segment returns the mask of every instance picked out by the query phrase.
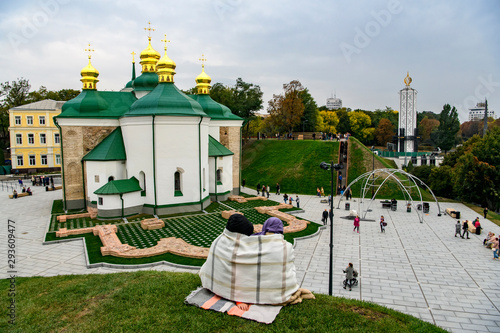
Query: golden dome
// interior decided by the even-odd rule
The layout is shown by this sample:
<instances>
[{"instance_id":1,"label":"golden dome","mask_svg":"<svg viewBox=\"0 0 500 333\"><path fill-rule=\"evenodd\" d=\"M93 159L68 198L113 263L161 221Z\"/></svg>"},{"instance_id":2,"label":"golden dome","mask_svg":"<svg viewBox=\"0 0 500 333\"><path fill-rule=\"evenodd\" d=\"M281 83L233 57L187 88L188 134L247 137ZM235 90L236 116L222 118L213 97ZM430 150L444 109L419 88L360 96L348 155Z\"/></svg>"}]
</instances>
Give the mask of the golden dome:
<instances>
[{"instance_id":1,"label":"golden dome","mask_svg":"<svg viewBox=\"0 0 500 333\"><path fill-rule=\"evenodd\" d=\"M98 70L93 67L91 63L91 56L90 52L94 52L94 50L90 48L90 42L89 44L89 48L84 50L90 53L89 54L88 57L89 61L88 65L81 70L81 74L82 78L80 80L83 84L83 88L81 89L96 89L96 84L99 80L96 78L100 75L99 74Z\"/></svg>"},{"instance_id":2,"label":"golden dome","mask_svg":"<svg viewBox=\"0 0 500 333\"><path fill-rule=\"evenodd\" d=\"M409 87L412 81L412 79L409 75L409 72L407 72L407 76L405 77L404 82L405 83L407 87Z\"/></svg>"},{"instance_id":3,"label":"golden dome","mask_svg":"<svg viewBox=\"0 0 500 333\"><path fill-rule=\"evenodd\" d=\"M148 46L140 53L140 57L141 61L140 62L142 66L142 73L147 72L156 72L156 65L158 61L160 58L160 53L153 49L151 45L151 37L148 36Z\"/></svg>"},{"instance_id":4,"label":"golden dome","mask_svg":"<svg viewBox=\"0 0 500 333\"><path fill-rule=\"evenodd\" d=\"M164 82L174 82L173 77L175 74L176 63L171 59L168 57L167 52L167 42L171 42L170 41L166 39L166 35L165 34L165 39L160 40L165 43L164 50L164 56L158 61L157 66L157 73L159 77L159 83Z\"/></svg>"},{"instance_id":5,"label":"golden dome","mask_svg":"<svg viewBox=\"0 0 500 333\"><path fill-rule=\"evenodd\" d=\"M197 94L209 94L210 89L211 77L206 74L204 70L204 63L206 60L203 54L202 53L202 58L198 59L202 62L202 73L201 73L195 78L197 90Z\"/></svg>"}]
</instances>

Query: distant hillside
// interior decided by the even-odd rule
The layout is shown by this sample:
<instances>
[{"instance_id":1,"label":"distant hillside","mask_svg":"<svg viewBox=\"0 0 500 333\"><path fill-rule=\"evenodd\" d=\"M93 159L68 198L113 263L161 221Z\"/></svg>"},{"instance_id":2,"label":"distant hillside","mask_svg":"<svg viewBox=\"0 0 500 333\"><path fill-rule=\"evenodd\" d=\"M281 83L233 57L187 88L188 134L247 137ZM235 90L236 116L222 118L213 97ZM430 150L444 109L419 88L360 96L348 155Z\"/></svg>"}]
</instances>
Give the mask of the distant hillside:
<instances>
[{"instance_id":1,"label":"distant hillside","mask_svg":"<svg viewBox=\"0 0 500 333\"><path fill-rule=\"evenodd\" d=\"M316 194L316 187L324 187L325 193L329 193L331 172L323 170L319 166L322 161L328 162L333 159L337 164L339 146L338 142L286 140L258 140L245 145L243 149L242 170L242 179L246 179L246 186L255 189L258 183L271 186L272 191L276 191L276 183L281 184L281 193Z\"/></svg>"}]
</instances>

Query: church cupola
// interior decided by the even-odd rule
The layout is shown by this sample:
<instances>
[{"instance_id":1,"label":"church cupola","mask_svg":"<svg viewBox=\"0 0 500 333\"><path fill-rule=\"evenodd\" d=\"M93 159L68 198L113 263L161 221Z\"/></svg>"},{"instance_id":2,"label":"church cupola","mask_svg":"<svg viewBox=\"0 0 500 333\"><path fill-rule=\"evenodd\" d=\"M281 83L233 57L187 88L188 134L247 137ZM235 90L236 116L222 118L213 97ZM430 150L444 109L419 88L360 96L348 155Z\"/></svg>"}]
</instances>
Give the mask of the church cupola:
<instances>
[{"instance_id":1,"label":"church cupola","mask_svg":"<svg viewBox=\"0 0 500 333\"><path fill-rule=\"evenodd\" d=\"M152 48L151 43L151 32L156 30L150 27L150 22L148 22L149 27L144 29L148 31L148 46L140 54L140 59L141 59L140 63L142 67L142 73L150 72L155 73L156 71L156 67L157 63L160 58L160 54Z\"/></svg>"},{"instance_id":2,"label":"church cupola","mask_svg":"<svg viewBox=\"0 0 500 333\"><path fill-rule=\"evenodd\" d=\"M164 49L165 51L164 56L158 61L157 66L157 72L159 79L159 83L173 83L174 79L176 64L173 60L168 57L167 52L167 43L171 41L167 39L165 34L165 38L160 41L165 43Z\"/></svg>"},{"instance_id":3,"label":"church cupola","mask_svg":"<svg viewBox=\"0 0 500 333\"><path fill-rule=\"evenodd\" d=\"M96 84L99 80L96 78L99 76L99 72L92 66L91 61L91 52L94 52L94 49L91 49L90 44L91 43L88 44L89 48L84 50L89 53L88 56L89 61L88 65L81 70L81 74L82 78L80 80L83 84L82 90L96 90Z\"/></svg>"},{"instance_id":4,"label":"church cupola","mask_svg":"<svg viewBox=\"0 0 500 333\"><path fill-rule=\"evenodd\" d=\"M202 62L202 73L201 73L197 76L195 80L196 82L197 94L200 95L205 94L209 94L211 85L210 87L211 80L210 76L207 75L204 70L204 63L206 60L203 54L202 53L202 58L198 59Z\"/></svg>"}]
</instances>

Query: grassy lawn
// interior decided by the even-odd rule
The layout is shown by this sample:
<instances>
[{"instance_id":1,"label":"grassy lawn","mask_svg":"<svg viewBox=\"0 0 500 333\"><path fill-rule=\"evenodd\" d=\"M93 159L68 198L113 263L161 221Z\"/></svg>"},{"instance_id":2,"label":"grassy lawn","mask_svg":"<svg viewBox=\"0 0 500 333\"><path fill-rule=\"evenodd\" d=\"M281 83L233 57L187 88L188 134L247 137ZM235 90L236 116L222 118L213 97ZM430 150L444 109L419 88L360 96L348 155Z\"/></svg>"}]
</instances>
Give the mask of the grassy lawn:
<instances>
[{"instance_id":1,"label":"grassy lawn","mask_svg":"<svg viewBox=\"0 0 500 333\"><path fill-rule=\"evenodd\" d=\"M306 300L300 304L284 307L273 324L267 325L212 311L202 310L193 306L184 304L184 299L202 283L196 274L147 271L126 273L20 278L16 278L16 325L8 325L4 310L4 320L0 321L0 331L5 332L181 332L379 332L446 332L437 327L413 317L375 304L318 294L316 300ZM0 307L6 310L10 302L7 291L0 296ZM0 290L9 290L9 280L0 280Z\"/></svg>"},{"instance_id":2,"label":"grassy lawn","mask_svg":"<svg viewBox=\"0 0 500 333\"><path fill-rule=\"evenodd\" d=\"M153 230L143 230L140 225L140 219L152 217L148 215L139 215L129 218L129 223L125 223L121 220L101 220L86 218L71 219L64 223L56 222L57 215L52 215L50 227L45 239L48 242L63 239L85 238L89 260L91 264L104 262L108 263L132 265L165 261L184 265L201 266L205 260L188 258L169 254L165 254L152 257L131 259L108 256L102 256L100 250L102 246L100 239L92 234L76 235L60 238L55 236L55 232L61 228L76 229L113 223L117 225L118 230L117 235L121 242L142 249L155 246L160 239L171 237L181 238L191 245L209 248L215 238L221 234L226 226L227 220L221 217L220 211L234 209L240 211L254 224L263 224L270 216L258 213L254 208L260 206L273 206L279 204L273 201L252 200L246 203L227 201L220 203L214 203L207 207L208 214L199 212L161 216L160 218L166 223L164 228ZM315 223L310 223L306 229L300 232L286 235L285 240L293 243L295 238L314 234L320 226ZM297 210L297 208L293 208L286 211Z\"/></svg>"},{"instance_id":3,"label":"grassy lawn","mask_svg":"<svg viewBox=\"0 0 500 333\"><path fill-rule=\"evenodd\" d=\"M338 160L339 142L283 140L259 140L246 145L243 150L242 169L242 179L246 179L246 186L255 189L258 183L271 186L272 191L276 191L276 183L281 184L281 193L316 194L316 187L322 187L326 190L330 188L330 172L320 169L319 164L323 161Z\"/></svg>"},{"instance_id":4,"label":"grassy lawn","mask_svg":"<svg viewBox=\"0 0 500 333\"><path fill-rule=\"evenodd\" d=\"M349 143L350 145L348 181L349 183L361 175L372 170L373 156L372 152L355 138L350 136ZM404 200L403 192L401 191L397 182L393 180L388 180L383 186L377 194L376 199L387 199L394 198L398 200ZM375 169L389 168L398 169L394 161L380 157L375 155L374 162ZM352 186L352 192L354 197L361 197L362 183L363 182L359 181ZM420 189L424 201L434 201L432 195L427 191L421 188ZM418 192L416 188L409 189L409 192L414 200L419 200ZM404 181L403 184L408 185L405 176L397 176L400 180ZM374 184L379 184L382 182L376 180ZM370 192L367 196L371 196Z\"/></svg>"}]
</instances>

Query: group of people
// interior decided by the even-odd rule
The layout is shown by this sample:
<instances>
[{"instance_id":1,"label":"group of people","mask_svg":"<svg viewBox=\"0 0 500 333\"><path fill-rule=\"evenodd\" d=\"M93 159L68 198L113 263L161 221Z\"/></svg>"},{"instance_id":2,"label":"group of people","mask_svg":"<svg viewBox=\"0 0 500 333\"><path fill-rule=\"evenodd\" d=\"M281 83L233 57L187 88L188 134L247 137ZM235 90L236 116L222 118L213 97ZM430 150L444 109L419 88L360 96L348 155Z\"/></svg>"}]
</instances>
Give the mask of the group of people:
<instances>
[{"instance_id":1,"label":"group of people","mask_svg":"<svg viewBox=\"0 0 500 333\"><path fill-rule=\"evenodd\" d=\"M32 195L32 191L30 187L26 188L27 187L23 186L22 191L22 193L28 193L28 195ZM19 197L18 194L17 190L15 188L13 191L13 198L16 199Z\"/></svg>"},{"instance_id":2,"label":"group of people","mask_svg":"<svg viewBox=\"0 0 500 333\"><path fill-rule=\"evenodd\" d=\"M33 175L32 174L31 179L32 186L45 186L54 185L54 180L52 176L37 176Z\"/></svg>"},{"instance_id":3,"label":"group of people","mask_svg":"<svg viewBox=\"0 0 500 333\"><path fill-rule=\"evenodd\" d=\"M297 194L295 199L291 196L289 196L285 193L283 196L283 200L285 204L288 204L293 205L294 200L295 201L297 208L300 208L300 199Z\"/></svg>"},{"instance_id":4,"label":"group of people","mask_svg":"<svg viewBox=\"0 0 500 333\"><path fill-rule=\"evenodd\" d=\"M471 223L475 228L475 234L480 235L482 227L479 221L479 217L477 217L474 221L470 222L472 221L464 220L462 224L459 219L457 222L455 226L455 237L457 237L457 233L461 238L465 238L465 234L467 237L467 239L470 239L469 234L469 223Z\"/></svg>"},{"instance_id":5,"label":"group of people","mask_svg":"<svg viewBox=\"0 0 500 333\"><path fill-rule=\"evenodd\" d=\"M499 254L500 250L499 245L500 244L499 237L494 234L495 233L489 232L487 236L483 241L484 246L493 250L493 259L495 260L499 260Z\"/></svg>"},{"instance_id":6,"label":"group of people","mask_svg":"<svg viewBox=\"0 0 500 333\"><path fill-rule=\"evenodd\" d=\"M314 299L314 295L308 290L299 288L294 261L294 250L292 244L284 240L282 220L272 217L265 221L261 232L254 233L254 226L244 215L234 214L229 217L225 230L211 245L207 259L199 273L203 287L211 291L217 295L235 302L242 311L247 311L252 304L260 304L283 305L300 303L303 299Z\"/></svg>"},{"instance_id":7,"label":"group of people","mask_svg":"<svg viewBox=\"0 0 500 333\"><path fill-rule=\"evenodd\" d=\"M257 195L267 196L268 199L270 196L270 192L269 194L270 188L270 186L268 185L262 185L262 187L260 183L258 183L256 188L257 190ZM263 194L260 194L261 193Z\"/></svg>"}]
</instances>

